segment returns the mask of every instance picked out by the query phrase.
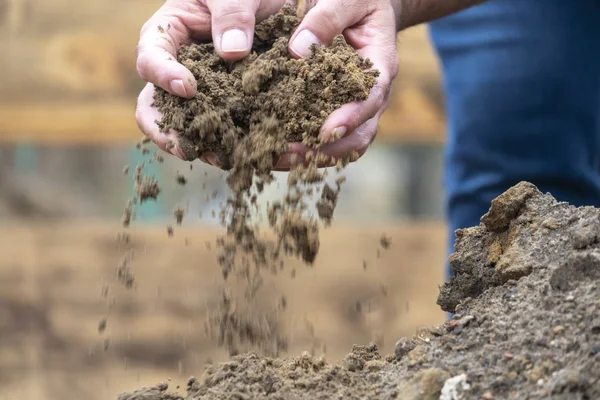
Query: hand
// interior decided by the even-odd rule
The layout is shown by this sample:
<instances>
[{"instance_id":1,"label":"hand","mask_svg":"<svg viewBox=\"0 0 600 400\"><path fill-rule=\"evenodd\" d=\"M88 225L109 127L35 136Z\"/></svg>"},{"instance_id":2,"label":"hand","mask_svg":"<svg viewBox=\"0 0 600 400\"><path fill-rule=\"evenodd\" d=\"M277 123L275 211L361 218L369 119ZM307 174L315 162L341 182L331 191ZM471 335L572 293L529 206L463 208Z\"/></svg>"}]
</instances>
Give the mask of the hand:
<instances>
[{"instance_id":1,"label":"hand","mask_svg":"<svg viewBox=\"0 0 600 400\"><path fill-rule=\"evenodd\" d=\"M193 98L197 90L196 81L191 72L177 61L177 53L180 47L195 41L209 40L212 36L216 52L224 59L230 61L240 60L249 54L253 39L255 23L277 12L287 2L283 0L167 0L142 28L138 48L137 69L140 77L148 83L139 96L136 112L136 118L139 128L147 135L163 150L185 160L185 156L179 147L174 132L162 133L154 121L161 119L157 109L152 107L155 85L160 87L172 94L187 98ZM202 157L205 162L212 162L210 154Z\"/></svg>"},{"instance_id":2,"label":"hand","mask_svg":"<svg viewBox=\"0 0 600 400\"><path fill-rule=\"evenodd\" d=\"M396 47L396 17L395 8L397 0L307 0L307 12L303 20L291 39L289 48L292 55L299 58L310 55L310 47L313 43L328 45L336 35L343 34L349 44L353 46L363 58L369 58L380 72L376 85L371 91L369 98L365 101L348 104L333 112L324 123L321 132L321 138L327 141L336 136L342 136L340 140L322 146L319 151L335 159L357 152L360 157L364 154L375 137L380 116L387 109L391 85L398 72L398 59ZM276 169L288 170L294 160L302 159L294 154L303 156L309 149L299 143L291 143L290 152L281 157Z\"/></svg>"}]
</instances>

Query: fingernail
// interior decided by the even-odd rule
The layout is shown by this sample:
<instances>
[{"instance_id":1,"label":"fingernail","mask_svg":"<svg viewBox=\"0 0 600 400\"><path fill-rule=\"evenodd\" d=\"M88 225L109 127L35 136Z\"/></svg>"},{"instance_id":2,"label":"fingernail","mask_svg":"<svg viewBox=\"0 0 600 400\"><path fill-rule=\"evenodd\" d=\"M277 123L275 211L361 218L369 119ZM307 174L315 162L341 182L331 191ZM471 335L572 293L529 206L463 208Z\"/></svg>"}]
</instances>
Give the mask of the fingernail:
<instances>
[{"instance_id":1,"label":"fingernail","mask_svg":"<svg viewBox=\"0 0 600 400\"><path fill-rule=\"evenodd\" d=\"M214 153L207 153L205 156L205 157L209 164L213 165L211 166L219 167L219 163L217 157Z\"/></svg>"},{"instance_id":2,"label":"fingernail","mask_svg":"<svg viewBox=\"0 0 600 400\"><path fill-rule=\"evenodd\" d=\"M295 53L301 57L307 57L311 55L311 51L310 47L314 44L321 44L320 40L309 30L305 29L300 32L295 38L291 44L290 49Z\"/></svg>"},{"instance_id":3,"label":"fingernail","mask_svg":"<svg viewBox=\"0 0 600 400\"><path fill-rule=\"evenodd\" d=\"M183 80L177 79L170 81L170 85L171 91L181 97L187 97L187 94Z\"/></svg>"},{"instance_id":4,"label":"fingernail","mask_svg":"<svg viewBox=\"0 0 600 400\"><path fill-rule=\"evenodd\" d=\"M223 52L240 52L249 50L249 44L248 35L244 31L237 29L232 29L223 33L221 40L221 48Z\"/></svg>"}]
</instances>

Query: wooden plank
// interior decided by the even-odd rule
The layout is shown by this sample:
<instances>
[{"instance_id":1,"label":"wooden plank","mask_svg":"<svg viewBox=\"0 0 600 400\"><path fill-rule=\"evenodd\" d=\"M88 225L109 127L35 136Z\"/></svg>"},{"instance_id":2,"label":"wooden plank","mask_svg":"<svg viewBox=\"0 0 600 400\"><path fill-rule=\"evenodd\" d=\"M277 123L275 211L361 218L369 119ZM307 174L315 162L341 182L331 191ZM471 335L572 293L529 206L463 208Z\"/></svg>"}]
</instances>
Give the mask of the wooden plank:
<instances>
[{"instance_id":1,"label":"wooden plank","mask_svg":"<svg viewBox=\"0 0 600 400\"><path fill-rule=\"evenodd\" d=\"M0 141L11 142L34 142L42 144L58 144L62 145L85 144L115 144L139 140L141 134L135 121L135 103L128 101L120 101L106 104L53 103L49 104L0 104Z\"/></svg>"}]
</instances>

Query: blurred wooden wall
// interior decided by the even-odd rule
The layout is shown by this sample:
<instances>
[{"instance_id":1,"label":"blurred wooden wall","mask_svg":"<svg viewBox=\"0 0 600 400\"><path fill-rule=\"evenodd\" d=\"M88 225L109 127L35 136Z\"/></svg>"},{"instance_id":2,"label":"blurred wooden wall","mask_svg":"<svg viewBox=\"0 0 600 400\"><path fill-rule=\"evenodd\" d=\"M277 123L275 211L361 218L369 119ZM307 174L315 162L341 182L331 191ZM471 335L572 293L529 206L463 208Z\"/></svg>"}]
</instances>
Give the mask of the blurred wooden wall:
<instances>
[{"instance_id":1,"label":"blurred wooden wall","mask_svg":"<svg viewBox=\"0 0 600 400\"><path fill-rule=\"evenodd\" d=\"M135 70L135 48L140 27L162 4L164 0L0 0L0 53L4 55L0 60L0 140L15 142L25 141L67 144L74 143L100 143L136 140L140 136L133 117L136 96L142 86ZM429 44L425 27L418 27L401 34L399 38L401 69L389 110L381 122L380 140L398 140L412 142L439 142L443 140L444 122L437 64Z\"/></svg>"}]
</instances>

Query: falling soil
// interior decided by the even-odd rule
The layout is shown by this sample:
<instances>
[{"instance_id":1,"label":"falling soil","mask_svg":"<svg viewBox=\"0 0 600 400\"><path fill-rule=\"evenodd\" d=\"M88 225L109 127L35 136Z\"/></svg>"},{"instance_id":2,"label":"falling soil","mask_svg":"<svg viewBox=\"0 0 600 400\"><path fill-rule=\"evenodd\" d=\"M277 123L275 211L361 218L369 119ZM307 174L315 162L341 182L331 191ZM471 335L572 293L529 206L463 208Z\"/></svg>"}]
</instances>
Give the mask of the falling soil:
<instances>
[{"instance_id":1,"label":"falling soil","mask_svg":"<svg viewBox=\"0 0 600 400\"><path fill-rule=\"evenodd\" d=\"M287 347L285 339L271 335L273 316L254 316L248 307L263 283L262 271L279 271L283 256L298 257L308 265L313 264L319 251L319 225L330 225L344 178L340 177L331 186L325 182L329 171L317 168L321 164L338 165L338 171L358 157L353 152L337 160L330 159L318 151L322 144L319 135L323 123L332 112L347 103L366 100L379 74L368 60L362 59L340 34L330 46L313 46L311 56L298 60L291 57L288 50L289 39L300 21L293 6L287 5L278 13L257 25L252 51L244 60L234 63L224 61L216 54L212 43L187 45L179 49L178 60L191 71L197 81L198 91L193 99L184 99L160 89L156 90L154 103L163 117L157 124L163 132L176 131L180 147L188 160L195 160L209 152L215 154L222 168L230 171L227 182L232 192L218 215L227 233L217 241L223 278L228 281L232 276L246 283L246 299L232 299L225 293L212 318L207 321L207 331L215 336L233 354L252 348L274 356ZM301 142L311 149L304 162L297 162L288 175L288 192L282 200L272 202L266 211L271 235L268 239L260 229L256 216L260 214L257 198L274 179L273 171L280 157L286 153L290 142ZM160 194L153 178L137 178L136 187L140 203ZM312 204L309 195L320 190L322 195ZM178 226L183 215L176 215Z\"/></svg>"},{"instance_id":2,"label":"falling soil","mask_svg":"<svg viewBox=\"0 0 600 400\"><path fill-rule=\"evenodd\" d=\"M444 310L455 313L452 319L442 325L419 330L415 336L399 340L394 353L382 358L375 345L357 346L339 363L333 364L307 354L287 359L264 358L251 353L234 357L230 361L207 369L201 379L190 378L186 395L169 393L166 383L119 396L120 400L269 399L324 399L328 398L363 399L599 399L600 392L600 210L592 207L577 208L557 201L550 195L541 193L531 184L521 183L494 200L479 226L457 231L455 251L449 261L455 275L440 290L438 303Z\"/></svg>"}]
</instances>

